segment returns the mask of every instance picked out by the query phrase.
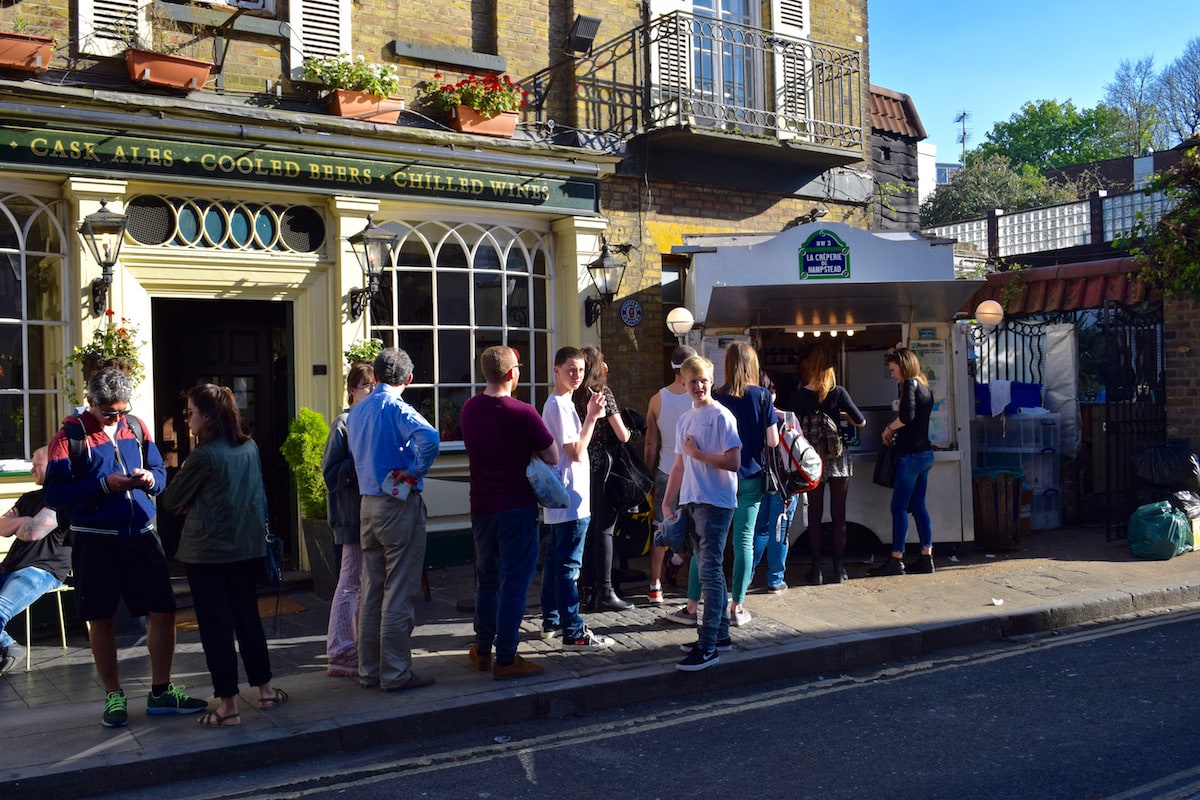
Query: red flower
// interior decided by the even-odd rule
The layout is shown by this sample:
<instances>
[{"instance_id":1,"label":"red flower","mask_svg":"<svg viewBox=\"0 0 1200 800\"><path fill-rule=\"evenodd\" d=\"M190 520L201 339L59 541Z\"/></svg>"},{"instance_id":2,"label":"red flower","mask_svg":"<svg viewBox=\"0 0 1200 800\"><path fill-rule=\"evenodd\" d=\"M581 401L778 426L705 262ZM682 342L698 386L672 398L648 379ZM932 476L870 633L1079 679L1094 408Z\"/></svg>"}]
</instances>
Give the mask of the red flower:
<instances>
[{"instance_id":1,"label":"red flower","mask_svg":"<svg viewBox=\"0 0 1200 800\"><path fill-rule=\"evenodd\" d=\"M112 309L108 309L105 311L105 315L111 317L115 315L115 313Z\"/></svg>"}]
</instances>

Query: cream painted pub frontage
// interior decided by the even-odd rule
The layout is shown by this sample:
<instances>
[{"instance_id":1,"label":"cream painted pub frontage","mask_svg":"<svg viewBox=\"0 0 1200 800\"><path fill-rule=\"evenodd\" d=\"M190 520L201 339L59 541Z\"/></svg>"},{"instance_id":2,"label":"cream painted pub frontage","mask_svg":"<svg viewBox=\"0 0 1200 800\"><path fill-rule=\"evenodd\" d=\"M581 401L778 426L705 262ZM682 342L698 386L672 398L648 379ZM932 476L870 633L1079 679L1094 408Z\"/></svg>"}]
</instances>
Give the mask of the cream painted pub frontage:
<instances>
[{"instance_id":1,"label":"cream painted pub frontage","mask_svg":"<svg viewBox=\"0 0 1200 800\"><path fill-rule=\"evenodd\" d=\"M520 397L540 407L553 380L549 360L558 342L585 343L593 337L580 318L590 280L586 267L601 251L600 181L616 159L568 148L270 110L227 112L218 103L40 87L36 93L0 97L0 507L32 487L28 460L81 398L69 396L64 362L70 351L108 323L134 330L145 372L133 400L133 410L147 422L172 472L191 449L182 415L185 390L203 380L230 386L262 451L275 529L292 532L289 553L299 555L295 503L279 446L297 409L307 406L331 421L345 403L343 350L371 336L408 350L417 366L407 397L440 431L444 444L426 492L431 532L467 530L466 458L459 438L458 413L464 400L483 388L477 354L498 342L518 348L525 364ZM103 208L126 215L127 229L110 284L76 232L84 218ZM373 222L395 238L374 293L348 241Z\"/></svg>"}]
</instances>

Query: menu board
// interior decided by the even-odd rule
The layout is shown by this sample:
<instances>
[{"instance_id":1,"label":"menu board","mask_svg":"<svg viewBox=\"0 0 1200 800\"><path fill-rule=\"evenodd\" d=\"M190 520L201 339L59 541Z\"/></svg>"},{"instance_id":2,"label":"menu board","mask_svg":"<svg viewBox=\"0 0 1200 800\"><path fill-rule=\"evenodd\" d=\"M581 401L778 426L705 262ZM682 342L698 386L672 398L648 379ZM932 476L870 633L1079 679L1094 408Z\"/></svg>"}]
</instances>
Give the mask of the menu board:
<instances>
[{"instance_id":1,"label":"menu board","mask_svg":"<svg viewBox=\"0 0 1200 800\"><path fill-rule=\"evenodd\" d=\"M950 404L948 400L949 374L949 361L946 342L941 340L910 341L909 347L917 356L934 397L934 404L930 419L929 430L929 438L934 447L946 448L951 446L953 442L951 423Z\"/></svg>"}]
</instances>

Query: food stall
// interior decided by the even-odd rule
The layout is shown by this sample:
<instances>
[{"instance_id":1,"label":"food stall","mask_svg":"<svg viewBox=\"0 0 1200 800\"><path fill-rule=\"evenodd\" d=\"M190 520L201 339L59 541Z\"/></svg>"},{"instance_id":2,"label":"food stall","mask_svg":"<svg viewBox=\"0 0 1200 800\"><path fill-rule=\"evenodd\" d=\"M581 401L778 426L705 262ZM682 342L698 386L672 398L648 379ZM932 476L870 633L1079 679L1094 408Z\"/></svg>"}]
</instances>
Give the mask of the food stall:
<instances>
[{"instance_id":1,"label":"food stall","mask_svg":"<svg viewBox=\"0 0 1200 800\"><path fill-rule=\"evenodd\" d=\"M849 441L854 468L847 508L847 523L866 527L881 543L891 542L890 490L874 485L871 476L883 429L895 416L897 388L883 364L886 351L902 343L917 352L936 399L929 432L936 451L928 498L935 542L973 541L970 421L974 411L967 366L968 343L964 323L956 322L959 310L984 281L955 278L952 242L905 232L872 232L837 223L816 222L795 226L775 235L689 235L672 252L690 259L683 296L697 323L692 340L714 361L721 359L720 344L732 337L749 336L777 388L780 408L788 408L790 396L800 381L800 362L817 341L831 344L838 356L837 376L868 420ZM803 531L794 525L792 540Z\"/></svg>"}]
</instances>

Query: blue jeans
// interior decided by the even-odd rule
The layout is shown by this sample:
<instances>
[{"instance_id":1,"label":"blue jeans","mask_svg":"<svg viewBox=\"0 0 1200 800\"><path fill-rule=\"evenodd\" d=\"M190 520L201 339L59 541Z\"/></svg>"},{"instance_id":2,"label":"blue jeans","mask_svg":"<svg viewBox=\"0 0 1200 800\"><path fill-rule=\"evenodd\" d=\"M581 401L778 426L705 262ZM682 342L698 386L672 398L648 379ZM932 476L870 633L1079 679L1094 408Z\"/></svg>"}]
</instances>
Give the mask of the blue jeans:
<instances>
[{"instance_id":1,"label":"blue jeans","mask_svg":"<svg viewBox=\"0 0 1200 800\"><path fill-rule=\"evenodd\" d=\"M54 575L37 567L26 567L9 574L0 574L0 648L6 648L14 644L14 640L4 628L12 618L23 611L43 594L59 587L62 583Z\"/></svg>"},{"instance_id":2,"label":"blue jeans","mask_svg":"<svg viewBox=\"0 0 1200 800\"><path fill-rule=\"evenodd\" d=\"M504 665L512 663L520 638L519 629L526 607L527 594L536 570L539 544L536 504L492 514L472 516L472 530L475 548L477 584L476 593L475 628L479 655L489 654L494 642L497 663Z\"/></svg>"},{"instance_id":3,"label":"blue jeans","mask_svg":"<svg viewBox=\"0 0 1200 800\"><path fill-rule=\"evenodd\" d=\"M753 567L756 569L764 554L767 556L767 587L777 587L784 582L784 576L789 547L787 531L800 500L798 495L791 496L786 506L784 496L777 493L764 494L755 525L754 538ZM776 536L777 518L786 513L781 542Z\"/></svg>"},{"instance_id":4,"label":"blue jeans","mask_svg":"<svg viewBox=\"0 0 1200 800\"><path fill-rule=\"evenodd\" d=\"M569 637L580 634L585 624L579 613L580 602L578 584L589 517L550 525L546 544L541 587L542 625L545 630L562 626L565 635Z\"/></svg>"},{"instance_id":5,"label":"blue jeans","mask_svg":"<svg viewBox=\"0 0 1200 800\"><path fill-rule=\"evenodd\" d=\"M926 507L926 495L929 473L934 463L934 452L930 451L902 455L898 457L892 497L890 507L893 521L892 552L903 552L906 544L909 512L913 515L921 545L925 547L932 547L932 533L931 520Z\"/></svg>"},{"instance_id":6,"label":"blue jeans","mask_svg":"<svg viewBox=\"0 0 1200 800\"><path fill-rule=\"evenodd\" d=\"M723 568L723 556L729 529L735 509L728 509L700 503L691 503L683 507L683 512L690 515L697 540L693 560L697 562L701 591L705 600L698 635L701 652L713 651L718 640L729 637L729 618L726 583Z\"/></svg>"}]
</instances>

